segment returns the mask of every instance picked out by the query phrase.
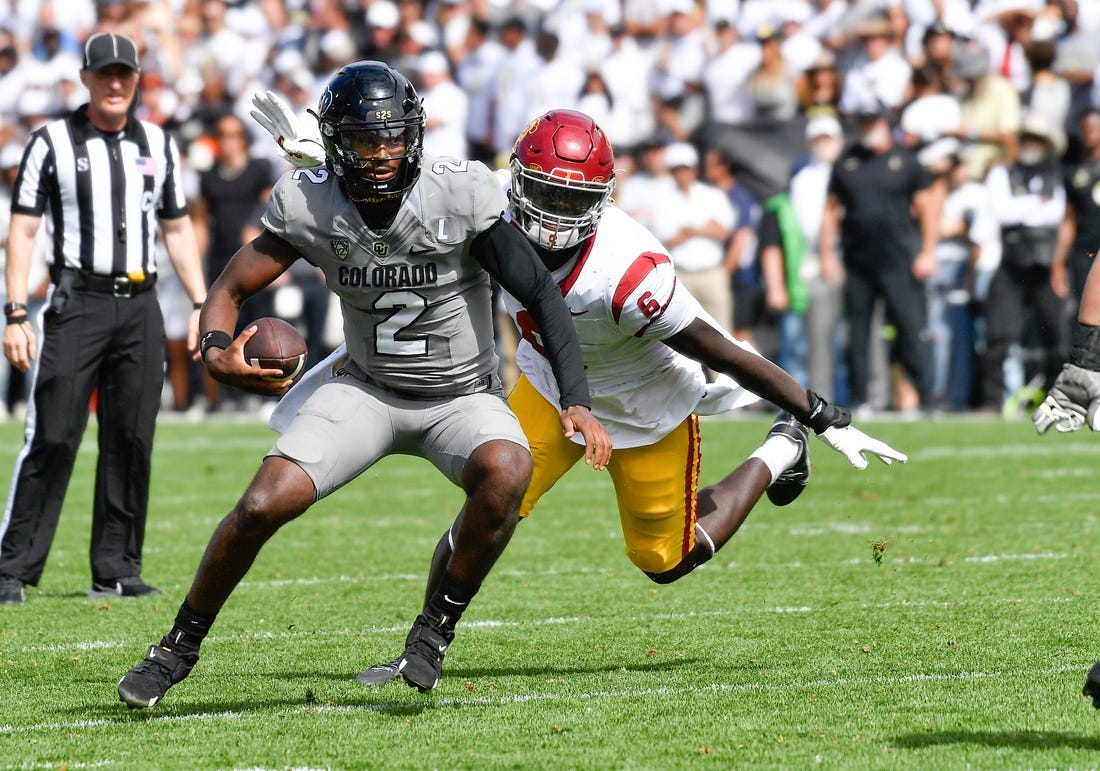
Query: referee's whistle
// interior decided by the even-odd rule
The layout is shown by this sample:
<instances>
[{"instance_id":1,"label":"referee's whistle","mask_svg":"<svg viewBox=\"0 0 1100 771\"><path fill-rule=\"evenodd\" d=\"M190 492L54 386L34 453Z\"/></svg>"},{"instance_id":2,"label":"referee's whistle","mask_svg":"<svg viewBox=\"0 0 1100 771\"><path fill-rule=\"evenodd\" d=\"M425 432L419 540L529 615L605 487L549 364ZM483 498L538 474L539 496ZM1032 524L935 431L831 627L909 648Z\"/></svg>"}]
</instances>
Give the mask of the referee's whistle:
<instances>
[{"instance_id":1,"label":"referee's whistle","mask_svg":"<svg viewBox=\"0 0 1100 771\"><path fill-rule=\"evenodd\" d=\"M128 272L127 276L131 283L138 284L143 283L146 279L146 273L142 270L136 270Z\"/></svg>"}]
</instances>

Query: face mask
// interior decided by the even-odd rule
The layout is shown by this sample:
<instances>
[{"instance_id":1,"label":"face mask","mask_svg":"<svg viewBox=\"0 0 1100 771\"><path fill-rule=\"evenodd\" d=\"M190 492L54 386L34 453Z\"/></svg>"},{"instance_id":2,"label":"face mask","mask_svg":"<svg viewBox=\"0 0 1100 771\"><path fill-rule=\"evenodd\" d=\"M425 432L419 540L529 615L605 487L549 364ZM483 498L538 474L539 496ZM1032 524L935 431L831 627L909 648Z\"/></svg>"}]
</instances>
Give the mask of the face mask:
<instances>
[{"instance_id":1,"label":"face mask","mask_svg":"<svg viewBox=\"0 0 1100 771\"><path fill-rule=\"evenodd\" d=\"M860 142L864 148L871 149L876 149L884 145L890 139L890 130L888 126L880 124L874 128L862 133L860 137Z\"/></svg>"},{"instance_id":2,"label":"face mask","mask_svg":"<svg viewBox=\"0 0 1100 771\"><path fill-rule=\"evenodd\" d=\"M1020 149L1018 156L1019 163L1023 165L1036 165L1040 163L1044 160L1045 154L1042 149L1025 147Z\"/></svg>"},{"instance_id":3,"label":"face mask","mask_svg":"<svg viewBox=\"0 0 1100 771\"><path fill-rule=\"evenodd\" d=\"M838 140L828 139L830 140L819 140L814 142L811 149L811 156L814 161L819 163L832 164L838 158L842 143Z\"/></svg>"}]
</instances>

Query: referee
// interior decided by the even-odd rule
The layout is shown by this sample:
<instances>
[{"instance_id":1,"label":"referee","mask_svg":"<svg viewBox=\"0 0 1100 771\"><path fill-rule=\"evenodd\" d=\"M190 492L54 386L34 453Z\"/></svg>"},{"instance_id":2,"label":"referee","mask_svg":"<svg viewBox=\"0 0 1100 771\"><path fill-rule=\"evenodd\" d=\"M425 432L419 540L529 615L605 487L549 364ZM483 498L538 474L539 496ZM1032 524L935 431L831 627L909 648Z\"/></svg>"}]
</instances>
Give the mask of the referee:
<instances>
[{"instance_id":1,"label":"referee","mask_svg":"<svg viewBox=\"0 0 1100 771\"><path fill-rule=\"evenodd\" d=\"M141 558L149 493L152 444L164 377L165 337L155 286L154 242L159 228L177 273L196 309L191 318L189 345L196 347L198 310L206 295L195 237L186 211L176 144L160 127L131 117L140 68L135 43L121 34L93 34L85 44L81 80L90 93L90 103L34 131L28 140L14 187L6 275L4 354L14 367L33 372L24 445L17 458L12 484L0 524L0 603L22 604L25 584L38 584L55 532L78 449L86 427L91 397L97 391L98 455L90 551L92 586L89 597L130 597L160 593L141 579ZM44 217L52 243L49 257L51 284L43 313L41 342L36 340L27 316L28 274L34 237Z\"/></svg>"}]
</instances>

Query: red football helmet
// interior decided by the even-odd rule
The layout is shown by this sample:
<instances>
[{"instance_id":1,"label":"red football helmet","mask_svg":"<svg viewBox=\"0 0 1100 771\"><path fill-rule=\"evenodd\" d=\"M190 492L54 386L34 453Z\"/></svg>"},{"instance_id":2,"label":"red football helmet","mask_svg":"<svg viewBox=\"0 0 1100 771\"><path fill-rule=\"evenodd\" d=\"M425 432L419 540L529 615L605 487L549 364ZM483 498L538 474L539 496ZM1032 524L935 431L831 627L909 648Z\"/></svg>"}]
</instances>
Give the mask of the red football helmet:
<instances>
[{"instance_id":1,"label":"red football helmet","mask_svg":"<svg viewBox=\"0 0 1100 771\"><path fill-rule=\"evenodd\" d=\"M531 241L548 250L558 250L573 246L594 233L614 187L615 178L613 149L604 133L589 116L572 110L552 110L531 122L517 140L510 159L511 181L511 208L515 221Z\"/></svg>"}]
</instances>

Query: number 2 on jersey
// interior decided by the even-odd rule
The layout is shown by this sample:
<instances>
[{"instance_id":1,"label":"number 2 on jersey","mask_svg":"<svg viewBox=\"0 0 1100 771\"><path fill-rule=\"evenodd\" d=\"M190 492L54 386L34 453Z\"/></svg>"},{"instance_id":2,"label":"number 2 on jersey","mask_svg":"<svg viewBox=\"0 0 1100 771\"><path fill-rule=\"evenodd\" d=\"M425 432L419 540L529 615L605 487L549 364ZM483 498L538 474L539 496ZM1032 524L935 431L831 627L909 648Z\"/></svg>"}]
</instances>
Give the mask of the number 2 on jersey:
<instances>
[{"instance_id":1,"label":"number 2 on jersey","mask_svg":"<svg viewBox=\"0 0 1100 771\"><path fill-rule=\"evenodd\" d=\"M425 356L428 351L428 339L424 336L411 334L407 330L413 326L426 307L426 300L419 294L409 291L394 291L382 294L374 304L375 310L392 311L375 329L375 351L381 355L406 356Z\"/></svg>"}]
</instances>

